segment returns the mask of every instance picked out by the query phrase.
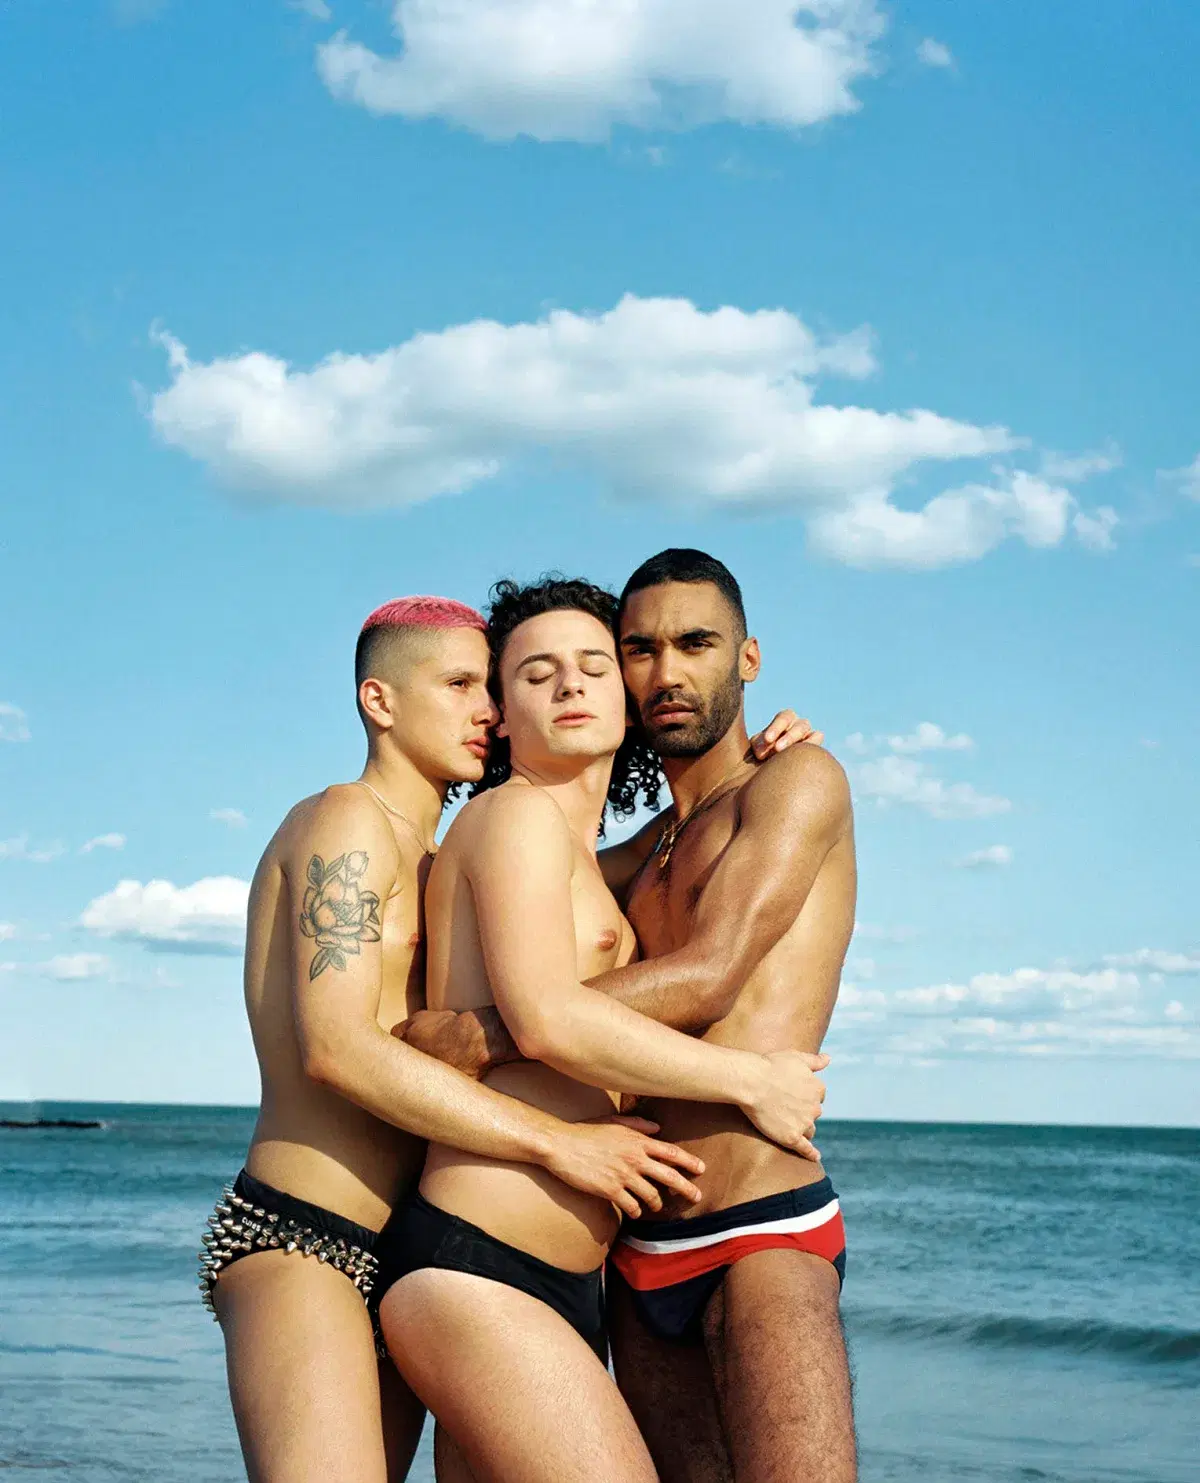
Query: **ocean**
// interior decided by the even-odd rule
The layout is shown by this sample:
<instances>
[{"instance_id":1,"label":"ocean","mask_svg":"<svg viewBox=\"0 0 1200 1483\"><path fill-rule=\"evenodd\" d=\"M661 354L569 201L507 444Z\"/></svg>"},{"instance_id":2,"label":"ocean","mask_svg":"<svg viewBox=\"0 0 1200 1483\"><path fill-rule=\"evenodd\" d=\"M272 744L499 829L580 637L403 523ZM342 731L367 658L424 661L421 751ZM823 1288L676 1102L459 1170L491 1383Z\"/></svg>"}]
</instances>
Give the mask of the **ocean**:
<instances>
[{"instance_id":1,"label":"ocean","mask_svg":"<svg viewBox=\"0 0 1200 1483\"><path fill-rule=\"evenodd\" d=\"M845 1212L850 1250L843 1310L852 1351L864 1483L1026 1483L1195 1483L1200 1477L1200 1131L850 1123L826 1121L820 1142ZM175 1483L226 1483L244 1477L226 1394L219 1330L199 1303L194 1276L199 1233L219 1188L240 1166L254 1114L242 1109L42 1104L41 1117L100 1118L102 1130L0 1131L0 1472L72 1483L173 1479ZM413 1483L433 1479L428 1426Z\"/></svg>"}]
</instances>

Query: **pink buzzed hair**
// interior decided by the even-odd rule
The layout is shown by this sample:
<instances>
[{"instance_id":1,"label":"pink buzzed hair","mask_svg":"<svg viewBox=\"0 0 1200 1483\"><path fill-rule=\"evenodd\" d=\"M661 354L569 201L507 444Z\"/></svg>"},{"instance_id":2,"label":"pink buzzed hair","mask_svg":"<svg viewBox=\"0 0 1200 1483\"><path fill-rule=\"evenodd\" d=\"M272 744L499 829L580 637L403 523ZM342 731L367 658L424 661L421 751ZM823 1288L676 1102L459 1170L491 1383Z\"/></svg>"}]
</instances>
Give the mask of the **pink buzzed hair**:
<instances>
[{"instance_id":1,"label":"pink buzzed hair","mask_svg":"<svg viewBox=\"0 0 1200 1483\"><path fill-rule=\"evenodd\" d=\"M361 633L377 628L399 628L408 627L445 630L465 628L486 632L486 620L478 611L456 600L437 596L407 596L386 602L369 614L362 626Z\"/></svg>"}]
</instances>

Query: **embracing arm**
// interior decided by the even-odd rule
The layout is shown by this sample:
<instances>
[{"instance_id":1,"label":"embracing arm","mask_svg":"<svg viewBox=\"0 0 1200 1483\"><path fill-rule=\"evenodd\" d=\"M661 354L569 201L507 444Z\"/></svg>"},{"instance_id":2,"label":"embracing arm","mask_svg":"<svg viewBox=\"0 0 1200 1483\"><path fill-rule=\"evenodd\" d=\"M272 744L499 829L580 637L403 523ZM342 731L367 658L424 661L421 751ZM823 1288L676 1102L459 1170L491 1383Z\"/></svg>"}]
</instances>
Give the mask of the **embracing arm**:
<instances>
[{"instance_id":1,"label":"embracing arm","mask_svg":"<svg viewBox=\"0 0 1200 1483\"><path fill-rule=\"evenodd\" d=\"M827 752L805 745L765 765L741 791L737 830L706 883L696 906L689 941L676 951L611 971L590 982L609 996L658 1021L692 1033L701 1033L730 1012L745 981L796 919L829 852L851 829L850 791L842 768Z\"/></svg>"},{"instance_id":2,"label":"embracing arm","mask_svg":"<svg viewBox=\"0 0 1200 1483\"><path fill-rule=\"evenodd\" d=\"M515 789L494 793L477 815L469 875L485 963L496 1004L524 1057L541 1061L576 1079L608 1090L738 1105L771 1138L790 1147L806 1146L823 1089L812 1076L811 1058L792 1051L768 1057L698 1042L650 1020L578 981L572 895L573 847L565 817L552 799L535 789Z\"/></svg>"},{"instance_id":3,"label":"embracing arm","mask_svg":"<svg viewBox=\"0 0 1200 1483\"><path fill-rule=\"evenodd\" d=\"M617 1201L629 1214L638 1211L637 1199L657 1210L661 1202L648 1177L695 1198L698 1192L670 1164L698 1173L699 1160L647 1136L657 1128L638 1119L621 1126L569 1125L529 1105L484 1086L388 1034L377 1022L382 983L381 919L384 901L395 882L400 860L392 830L372 804L344 793L322 799L302 835L290 843L282 863L288 885L294 1016L305 1073L382 1120L416 1135L484 1157L539 1164L577 1188Z\"/></svg>"}]
</instances>

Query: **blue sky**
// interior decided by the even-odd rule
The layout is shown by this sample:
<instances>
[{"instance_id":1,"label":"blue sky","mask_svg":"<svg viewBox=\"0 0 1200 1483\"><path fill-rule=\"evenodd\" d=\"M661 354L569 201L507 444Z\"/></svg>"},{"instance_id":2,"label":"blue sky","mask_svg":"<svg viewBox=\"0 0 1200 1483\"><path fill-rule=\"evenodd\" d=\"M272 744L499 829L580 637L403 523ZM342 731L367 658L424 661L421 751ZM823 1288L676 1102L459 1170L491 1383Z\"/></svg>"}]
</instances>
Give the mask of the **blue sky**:
<instances>
[{"instance_id":1,"label":"blue sky","mask_svg":"<svg viewBox=\"0 0 1200 1483\"><path fill-rule=\"evenodd\" d=\"M491 579L557 567L614 584L664 544L700 544L740 576L766 661L751 719L792 703L819 722L854 779L862 869L861 921L832 1038L831 1110L847 1115L1195 1123L1200 1027L1195 662L1200 554L1200 433L1195 400L1200 214L1194 187L1200 118L1191 77L1200 19L1188 4L976 7L824 0L797 46L786 4L639 0L621 26L563 7L550 31L518 33L534 0L478 0L469 29L421 30L407 4L97 1L64 10L13 0L0 12L0 291L6 332L0 340L0 613L0 1096L247 1101L258 1093L239 997L239 894L265 841L293 801L361 766L349 663L358 622L381 599L416 590L482 601Z\"/></svg>"}]
</instances>

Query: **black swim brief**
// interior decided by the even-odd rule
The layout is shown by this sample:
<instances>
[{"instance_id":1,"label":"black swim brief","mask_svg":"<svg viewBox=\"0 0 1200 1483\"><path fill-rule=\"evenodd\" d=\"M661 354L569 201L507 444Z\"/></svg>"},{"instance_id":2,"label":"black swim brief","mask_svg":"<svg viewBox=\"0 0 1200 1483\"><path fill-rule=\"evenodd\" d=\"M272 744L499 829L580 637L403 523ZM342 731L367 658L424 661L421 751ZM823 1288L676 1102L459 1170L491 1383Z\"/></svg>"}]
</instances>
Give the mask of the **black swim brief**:
<instances>
[{"instance_id":1,"label":"black swim brief","mask_svg":"<svg viewBox=\"0 0 1200 1483\"><path fill-rule=\"evenodd\" d=\"M627 1285L640 1320L658 1337L694 1344L702 1342L703 1313L733 1264L762 1250L796 1250L821 1257L833 1266L841 1283L845 1270L845 1233L839 1200L827 1176L811 1184L691 1218L625 1221L609 1261L609 1279Z\"/></svg>"},{"instance_id":2,"label":"black swim brief","mask_svg":"<svg viewBox=\"0 0 1200 1483\"><path fill-rule=\"evenodd\" d=\"M223 1270L248 1254L274 1249L311 1256L345 1274L370 1307L378 1264L375 1253L378 1233L316 1205L278 1190L248 1175L244 1169L231 1186L226 1186L204 1233L200 1258L199 1281L204 1305L215 1315L213 1288Z\"/></svg>"},{"instance_id":3,"label":"black swim brief","mask_svg":"<svg viewBox=\"0 0 1200 1483\"><path fill-rule=\"evenodd\" d=\"M463 1219L444 1211L417 1193L397 1208L379 1236L375 1250L379 1264L377 1290L380 1302L390 1286L401 1278L420 1269L458 1271L490 1279L533 1296L548 1305L575 1329L605 1364L608 1359L602 1295L602 1267L585 1274L561 1269L502 1241Z\"/></svg>"}]
</instances>

